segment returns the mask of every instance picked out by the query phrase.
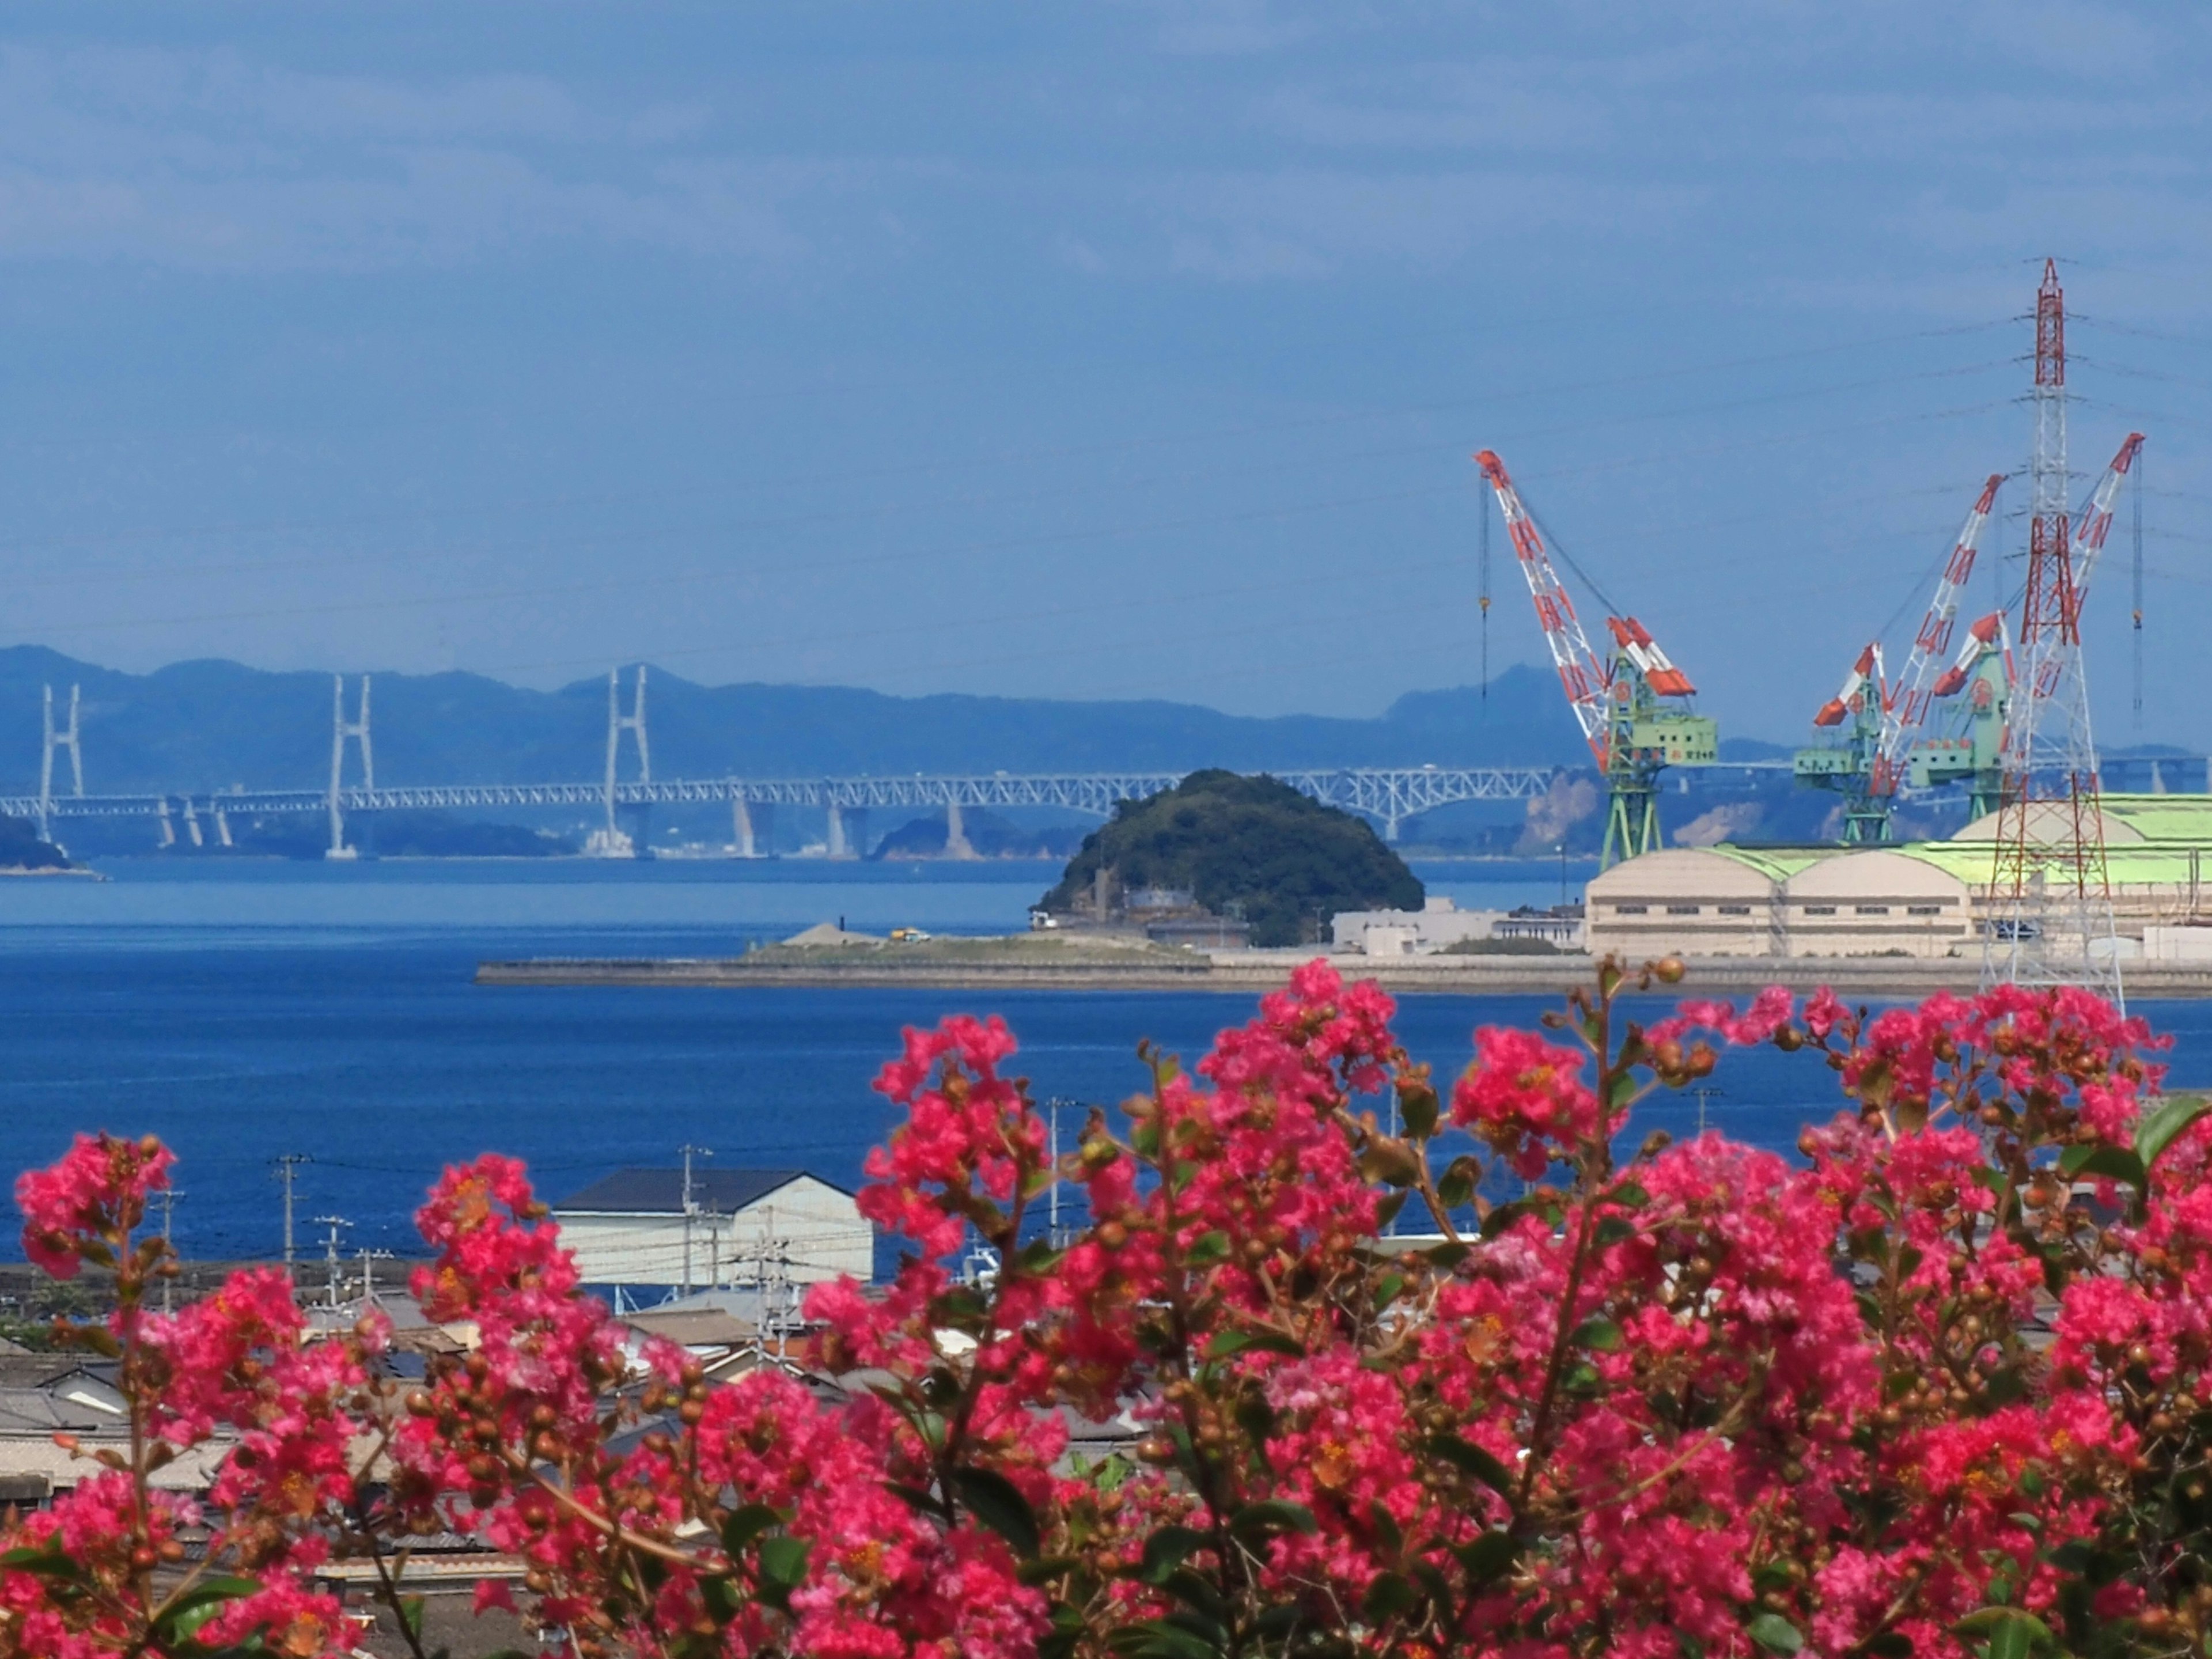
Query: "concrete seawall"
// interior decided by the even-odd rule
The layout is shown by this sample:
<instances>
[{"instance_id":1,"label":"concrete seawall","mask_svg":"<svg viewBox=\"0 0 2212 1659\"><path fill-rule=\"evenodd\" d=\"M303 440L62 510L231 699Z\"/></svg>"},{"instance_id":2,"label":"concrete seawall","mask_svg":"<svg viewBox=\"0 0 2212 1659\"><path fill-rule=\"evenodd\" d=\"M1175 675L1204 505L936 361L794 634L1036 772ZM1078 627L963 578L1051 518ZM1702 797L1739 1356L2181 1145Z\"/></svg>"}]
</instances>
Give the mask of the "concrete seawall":
<instances>
[{"instance_id":1,"label":"concrete seawall","mask_svg":"<svg viewBox=\"0 0 2212 1659\"><path fill-rule=\"evenodd\" d=\"M1193 954L1186 963L1152 957L1128 962L1018 962L901 960L896 954L826 952L820 963L722 958L544 958L481 963L475 981L483 986L740 988L775 987L906 987L984 991L991 989L1261 991L1275 988L1314 953L1292 951ZM1715 957L1692 960L1679 994L1747 995L1772 983L1805 993L1826 984L1849 996L1881 1000L1912 1000L1942 990L1972 992L1978 983L1978 960L1954 959ZM1346 955L1330 958L1347 978L1375 981L1395 994L1555 994L1589 982L1593 963L1585 957L1427 957L1389 960ZM2212 997L2212 965L2124 964L2127 994L2136 1000Z\"/></svg>"}]
</instances>

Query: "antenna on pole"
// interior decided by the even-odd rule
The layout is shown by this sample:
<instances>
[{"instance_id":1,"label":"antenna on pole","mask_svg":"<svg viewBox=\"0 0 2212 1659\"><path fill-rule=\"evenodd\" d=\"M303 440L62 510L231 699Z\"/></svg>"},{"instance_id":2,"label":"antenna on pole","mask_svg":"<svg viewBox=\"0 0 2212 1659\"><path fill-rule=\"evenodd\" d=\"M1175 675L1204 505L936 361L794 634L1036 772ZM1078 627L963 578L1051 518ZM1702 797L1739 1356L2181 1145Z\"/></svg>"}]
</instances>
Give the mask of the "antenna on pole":
<instances>
[{"instance_id":1,"label":"antenna on pole","mask_svg":"<svg viewBox=\"0 0 2212 1659\"><path fill-rule=\"evenodd\" d=\"M693 1184L693 1160L695 1157L709 1158L713 1156L712 1150L687 1143L678 1149L683 1158L681 1202L683 1234L682 1291L686 1297L690 1293L693 1285L692 1241L693 1223L696 1210Z\"/></svg>"},{"instance_id":2,"label":"antenna on pole","mask_svg":"<svg viewBox=\"0 0 2212 1659\"><path fill-rule=\"evenodd\" d=\"M1480 698L1486 715L1489 678L1487 619L1492 600L1492 575L1489 490L1478 491L1480 533L1479 546L1479 594L1480 656Z\"/></svg>"},{"instance_id":3,"label":"antenna on pole","mask_svg":"<svg viewBox=\"0 0 2212 1659\"><path fill-rule=\"evenodd\" d=\"M161 1206L161 1239L165 1247L162 1279L161 1309L165 1316L173 1312L173 1295L175 1273L174 1263L172 1259L173 1214L174 1200L184 1194L173 1188L163 1188L155 1194Z\"/></svg>"},{"instance_id":4,"label":"antenna on pole","mask_svg":"<svg viewBox=\"0 0 2212 1659\"><path fill-rule=\"evenodd\" d=\"M343 860L357 855L344 842L342 804L343 774L347 738L358 739L364 790L374 789L370 727L370 676L362 676L357 718L349 722L345 714L343 675L334 676L333 738L326 806L331 837L325 858Z\"/></svg>"},{"instance_id":5,"label":"antenna on pole","mask_svg":"<svg viewBox=\"0 0 2212 1659\"><path fill-rule=\"evenodd\" d=\"M614 856L622 845L616 817L616 797L620 738L624 730L634 733L639 769L638 782L650 782L650 767L646 701L646 666L641 663L636 667L632 711L626 715L621 710L619 668L610 669L607 738L604 792L605 841L608 856Z\"/></svg>"},{"instance_id":6,"label":"antenna on pole","mask_svg":"<svg viewBox=\"0 0 2212 1659\"><path fill-rule=\"evenodd\" d=\"M74 797L82 797L84 791L79 733L80 687L71 685L67 728L58 731L54 721L52 686L43 687L43 738L39 809L39 832L41 839L51 841L52 787L54 755L58 748L66 747L70 752Z\"/></svg>"},{"instance_id":7,"label":"antenna on pole","mask_svg":"<svg viewBox=\"0 0 2212 1659\"><path fill-rule=\"evenodd\" d=\"M276 1178L283 1182L283 1233L284 1265L288 1276L295 1278L297 1263L295 1228L295 1184L297 1166L313 1161L307 1154L284 1153L273 1159Z\"/></svg>"}]
</instances>

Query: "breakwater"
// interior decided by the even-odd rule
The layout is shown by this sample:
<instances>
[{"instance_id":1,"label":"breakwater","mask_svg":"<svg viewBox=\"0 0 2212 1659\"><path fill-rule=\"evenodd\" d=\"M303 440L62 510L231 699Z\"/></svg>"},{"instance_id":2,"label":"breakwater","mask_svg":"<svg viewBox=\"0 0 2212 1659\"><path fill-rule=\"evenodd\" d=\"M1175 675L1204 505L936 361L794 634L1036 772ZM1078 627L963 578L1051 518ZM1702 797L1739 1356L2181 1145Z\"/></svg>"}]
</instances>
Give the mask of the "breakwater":
<instances>
[{"instance_id":1,"label":"breakwater","mask_svg":"<svg viewBox=\"0 0 2212 1659\"><path fill-rule=\"evenodd\" d=\"M873 987L950 989L1262 991L1279 986L1312 952L1129 953L1128 960L1042 960L1028 953L999 961L979 954L951 960L890 950L827 950L724 957L580 957L486 960L478 964L475 982L485 986L704 988ZM1979 962L1973 959L1711 957L1689 960L1682 994L1743 995L1775 983L1804 993L1826 985L1846 995L1881 1001L1914 1000L1939 991L1972 992L1979 981ZM1331 958L1347 978L1374 981L1395 994L1474 995L1556 994L1588 982L1594 966L1587 957L1564 954L1556 957L1435 956L1387 960L1345 954ZM2140 963L2124 969L2129 994L2143 999L2212 998L2212 964Z\"/></svg>"}]
</instances>

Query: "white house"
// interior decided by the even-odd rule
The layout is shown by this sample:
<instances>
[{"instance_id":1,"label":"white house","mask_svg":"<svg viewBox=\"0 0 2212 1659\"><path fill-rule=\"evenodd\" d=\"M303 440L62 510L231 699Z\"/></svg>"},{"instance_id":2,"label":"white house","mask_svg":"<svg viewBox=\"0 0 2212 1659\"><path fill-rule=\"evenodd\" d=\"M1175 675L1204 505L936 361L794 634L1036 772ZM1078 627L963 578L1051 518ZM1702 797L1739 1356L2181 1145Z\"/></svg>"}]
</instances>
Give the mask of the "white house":
<instances>
[{"instance_id":1,"label":"white house","mask_svg":"<svg viewBox=\"0 0 2212 1659\"><path fill-rule=\"evenodd\" d=\"M802 1170L694 1169L687 1196L682 1169L625 1169L596 1182L553 1206L565 1245L575 1251L581 1279L597 1285L705 1288L720 1285L805 1285L848 1274L865 1282L873 1275L874 1231L849 1193Z\"/></svg>"}]
</instances>

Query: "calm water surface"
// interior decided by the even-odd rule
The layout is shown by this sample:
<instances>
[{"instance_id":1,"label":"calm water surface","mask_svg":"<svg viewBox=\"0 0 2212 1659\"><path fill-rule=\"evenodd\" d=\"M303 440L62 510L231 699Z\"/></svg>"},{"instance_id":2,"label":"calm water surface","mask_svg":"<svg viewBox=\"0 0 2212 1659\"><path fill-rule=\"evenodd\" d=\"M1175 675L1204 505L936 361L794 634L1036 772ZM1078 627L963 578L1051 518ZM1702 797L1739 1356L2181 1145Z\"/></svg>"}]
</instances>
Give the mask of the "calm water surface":
<instances>
[{"instance_id":1,"label":"calm water surface","mask_svg":"<svg viewBox=\"0 0 2212 1659\"><path fill-rule=\"evenodd\" d=\"M1047 866L561 866L384 863L345 866L148 862L111 865L112 883L0 882L0 1171L50 1160L78 1128L161 1133L180 1154L176 1233L189 1254L215 1256L273 1253L281 1233L273 1157L301 1152L299 1215L348 1218L348 1247L409 1248L410 1211L441 1164L491 1148L524 1156L555 1198L626 1164L671 1164L684 1142L712 1147L720 1165L802 1165L848 1185L890 1115L868 1084L904 1026L963 1010L1002 1012L1018 1033L1037 1096L1112 1103L1145 1083L1133 1048L1146 1036L1189 1055L1251 1008L1243 994L774 989L746 991L486 988L470 983L481 957L542 954L723 953L842 914L854 928L988 932L1013 927L1055 872ZM1780 1149L1835 1103L1826 1072L1769 1052L1730 1055L1705 1106L1716 1127ZM1462 1064L1476 1024L1534 1021L1541 999L1407 998L1399 1024L1410 1048L1447 1076ZM2177 1037L2177 1078L2200 1085L2212 1073L2212 1008L2172 1003L2141 1010ZM1537 869L1423 872L1464 902L1555 895L1556 875ZM1681 1133L1695 1127L1697 1102L1656 1102L1648 1121Z\"/></svg>"}]
</instances>

